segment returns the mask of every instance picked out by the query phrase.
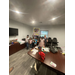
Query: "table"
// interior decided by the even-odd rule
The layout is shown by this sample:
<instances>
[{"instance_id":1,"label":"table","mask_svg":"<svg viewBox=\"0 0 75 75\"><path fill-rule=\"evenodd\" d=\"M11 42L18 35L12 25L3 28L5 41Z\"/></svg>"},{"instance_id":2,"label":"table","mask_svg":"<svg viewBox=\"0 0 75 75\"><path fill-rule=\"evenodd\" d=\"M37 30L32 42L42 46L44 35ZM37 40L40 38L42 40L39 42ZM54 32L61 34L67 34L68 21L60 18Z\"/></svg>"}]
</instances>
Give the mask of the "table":
<instances>
[{"instance_id":1,"label":"table","mask_svg":"<svg viewBox=\"0 0 75 75\"><path fill-rule=\"evenodd\" d=\"M41 52L41 49L39 50L38 51L35 55L33 55L31 49L28 53L28 55L29 55L34 58L38 60L49 67L50 68L54 70L55 71L59 72L63 74L65 74L65 56L63 55L62 54L59 50L58 53L52 54L54 53L49 52L45 54L45 60L44 61L41 59L39 54L38 53L40 50ZM51 61L57 64L57 66L56 67L52 67L50 64Z\"/></svg>"}]
</instances>

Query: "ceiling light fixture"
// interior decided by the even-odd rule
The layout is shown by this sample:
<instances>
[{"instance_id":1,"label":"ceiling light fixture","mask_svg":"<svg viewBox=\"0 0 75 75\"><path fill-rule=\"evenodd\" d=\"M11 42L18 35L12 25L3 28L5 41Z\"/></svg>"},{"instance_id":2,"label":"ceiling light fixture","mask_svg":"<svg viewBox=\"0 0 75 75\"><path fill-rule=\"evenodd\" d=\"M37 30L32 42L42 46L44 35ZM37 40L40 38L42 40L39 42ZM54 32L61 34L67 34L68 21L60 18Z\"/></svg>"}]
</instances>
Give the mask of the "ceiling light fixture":
<instances>
[{"instance_id":1,"label":"ceiling light fixture","mask_svg":"<svg viewBox=\"0 0 75 75\"><path fill-rule=\"evenodd\" d=\"M60 16L53 18L48 21L50 21L54 20L62 16L61 14Z\"/></svg>"},{"instance_id":2,"label":"ceiling light fixture","mask_svg":"<svg viewBox=\"0 0 75 75\"><path fill-rule=\"evenodd\" d=\"M57 19L55 18L51 19L53 20Z\"/></svg>"},{"instance_id":3,"label":"ceiling light fixture","mask_svg":"<svg viewBox=\"0 0 75 75\"><path fill-rule=\"evenodd\" d=\"M17 11L10 9L9 9L10 11L20 14L18 13L23 14L27 14L29 13L25 13Z\"/></svg>"},{"instance_id":4,"label":"ceiling light fixture","mask_svg":"<svg viewBox=\"0 0 75 75\"><path fill-rule=\"evenodd\" d=\"M19 14L21 12L17 11L15 12Z\"/></svg>"},{"instance_id":5,"label":"ceiling light fixture","mask_svg":"<svg viewBox=\"0 0 75 75\"><path fill-rule=\"evenodd\" d=\"M32 23L35 23L35 21L32 21Z\"/></svg>"}]
</instances>

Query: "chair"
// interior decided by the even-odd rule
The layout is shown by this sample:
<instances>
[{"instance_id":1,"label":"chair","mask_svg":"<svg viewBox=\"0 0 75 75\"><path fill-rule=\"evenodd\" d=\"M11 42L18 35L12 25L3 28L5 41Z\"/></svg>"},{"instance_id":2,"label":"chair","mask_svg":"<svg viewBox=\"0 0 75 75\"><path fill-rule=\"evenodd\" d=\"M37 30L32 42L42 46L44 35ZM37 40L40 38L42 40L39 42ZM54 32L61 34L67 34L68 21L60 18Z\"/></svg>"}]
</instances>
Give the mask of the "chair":
<instances>
[{"instance_id":1,"label":"chair","mask_svg":"<svg viewBox=\"0 0 75 75\"><path fill-rule=\"evenodd\" d=\"M49 45L51 45L52 41L51 37L49 37L48 40Z\"/></svg>"},{"instance_id":2,"label":"chair","mask_svg":"<svg viewBox=\"0 0 75 75\"><path fill-rule=\"evenodd\" d=\"M49 47L51 52L53 53L57 53L58 51L58 50L55 46L51 46Z\"/></svg>"},{"instance_id":3,"label":"chair","mask_svg":"<svg viewBox=\"0 0 75 75\"><path fill-rule=\"evenodd\" d=\"M49 41L45 43L47 44L44 46L48 47L51 46L52 40L50 36L47 40Z\"/></svg>"},{"instance_id":4,"label":"chair","mask_svg":"<svg viewBox=\"0 0 75 75\"><path fill-rule=\"evenodd\" d=\"M52 46L57 46L58 45L57 38L53 38L52 42Z\"/></svg>"},{"instance_id":5,"label":"chair","mask_svg":"<svg viewBox=\"0 0 75 75\"><path fill-rule=\"evenodd\" d=\"M25 41L27 39L23 38L22 37L22 41Z\"/></svg>"}]
</instances>

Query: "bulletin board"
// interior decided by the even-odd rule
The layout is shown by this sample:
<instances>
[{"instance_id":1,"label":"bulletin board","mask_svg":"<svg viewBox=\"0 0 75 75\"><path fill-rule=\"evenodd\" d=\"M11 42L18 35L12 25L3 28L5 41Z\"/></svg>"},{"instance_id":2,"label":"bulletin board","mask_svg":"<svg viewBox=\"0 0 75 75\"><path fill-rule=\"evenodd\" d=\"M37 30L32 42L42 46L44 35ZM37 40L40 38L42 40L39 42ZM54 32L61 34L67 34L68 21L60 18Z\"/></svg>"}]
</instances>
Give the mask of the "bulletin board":
<instances>
[{"instance_id":1,"label":"bulletin board","mask_svg":"<svg viewBox=\"0 0 75 75\"><path fill-rule=\"evenodd\" d=\"M33 35L39 36L40 32L40 28L33 28Z\"/></svg>"}]
</instances>

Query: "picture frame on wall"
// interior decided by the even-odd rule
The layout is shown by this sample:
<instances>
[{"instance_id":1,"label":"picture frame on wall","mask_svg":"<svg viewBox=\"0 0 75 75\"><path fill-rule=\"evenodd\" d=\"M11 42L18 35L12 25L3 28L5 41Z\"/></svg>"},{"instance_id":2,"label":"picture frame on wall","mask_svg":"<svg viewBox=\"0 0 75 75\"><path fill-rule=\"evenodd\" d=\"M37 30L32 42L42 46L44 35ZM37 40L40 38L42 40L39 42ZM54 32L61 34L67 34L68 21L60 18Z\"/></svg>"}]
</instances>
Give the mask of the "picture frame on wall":
<instances>
[{"instance_id":1,"label":"picture frame on wall","mask_svg":"<svg viewBox=\"0 0 75 75\"><path fill-rule=\"evenodd\" d=\"M33 35L39 36L40 32L40 28L35 28L37 27L33 28Z\"/></svg>"}]
</instances>

